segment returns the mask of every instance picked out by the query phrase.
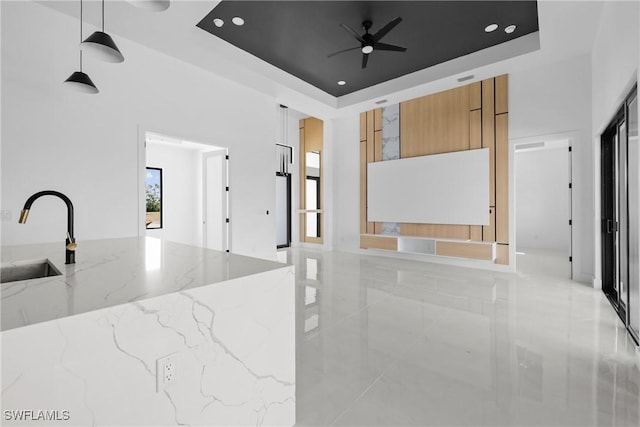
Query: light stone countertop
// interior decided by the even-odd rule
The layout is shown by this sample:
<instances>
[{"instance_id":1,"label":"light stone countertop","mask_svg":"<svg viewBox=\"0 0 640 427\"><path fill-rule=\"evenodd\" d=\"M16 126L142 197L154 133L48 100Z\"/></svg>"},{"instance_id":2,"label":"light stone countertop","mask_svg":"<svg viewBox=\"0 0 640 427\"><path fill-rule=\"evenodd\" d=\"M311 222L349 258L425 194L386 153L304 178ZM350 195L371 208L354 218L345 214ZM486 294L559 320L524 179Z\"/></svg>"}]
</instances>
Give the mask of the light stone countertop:
<instances>
[{"instance_id":1,"label":"light stone countertop","mask_svg":"<svg viewBox=\"0 0 640 427\"><path fill-rule=\"evenodd\" d=\"M16 261L49 259L63 275L0 284L1 306L1 330L7 330L164 295L282 268L285 264L166 241L150 237L125 238L85 241L78 241L75 265L64 265L65 242L14 246L2 246L1 257L3 266Z\"/></svg>"}]
</instances>

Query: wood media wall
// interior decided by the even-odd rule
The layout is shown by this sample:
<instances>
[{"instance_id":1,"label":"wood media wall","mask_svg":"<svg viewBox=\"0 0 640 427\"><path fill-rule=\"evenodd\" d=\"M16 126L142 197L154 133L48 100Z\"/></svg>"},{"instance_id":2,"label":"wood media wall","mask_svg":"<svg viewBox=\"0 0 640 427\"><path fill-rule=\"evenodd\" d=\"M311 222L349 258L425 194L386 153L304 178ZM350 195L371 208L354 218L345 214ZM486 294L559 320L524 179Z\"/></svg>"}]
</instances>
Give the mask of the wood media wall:
<instances>
[{"instance_id":1,"label":"wood media wall","mask_svg":"<svg viewBox=\"0 0 640 427\"><path fill-rule=\"evenodd\" d=\"M394 231L385 230L387 224L367 221L367 163L383 161L383 128L390 125L389 119L383 119L383 107L360 114L360 248L371 248L422 254L483 260L500 264L509 264L508 141L508 75L503 75L457 88L400 103L396 113L398 117L398 144L396 158L405 158L485 148L489 149L489 225L427 224L402 223L393 225ZM398 191L411 191L411 188L399 188Z\"/></svg>"}]
</instances>

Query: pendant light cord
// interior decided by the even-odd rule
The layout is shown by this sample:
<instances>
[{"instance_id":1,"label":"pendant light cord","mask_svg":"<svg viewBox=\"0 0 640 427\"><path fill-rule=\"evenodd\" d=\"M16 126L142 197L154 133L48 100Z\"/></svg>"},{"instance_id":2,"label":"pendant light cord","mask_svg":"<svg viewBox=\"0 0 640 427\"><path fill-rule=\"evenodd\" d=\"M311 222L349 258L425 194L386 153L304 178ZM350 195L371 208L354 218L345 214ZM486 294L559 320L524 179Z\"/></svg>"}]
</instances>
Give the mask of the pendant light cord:
<instances>
[{"instance_id":1,"label":"pendant light cord","mask_svg":"<svg viewBox=\"0 0 640 427\"><path fill-rule=\"evenodd\" d=\"M83 39L83 2L84 1L80 0L80 43L82 43ZM82 72L82 50L80 47L80 72Z\"/></svg>"},{"instance_id":2,"label":"pendant light cord","mask_svg":"<svg viewBox=\"0 0 640 427\"><path fill-rule=\"evenodd\" d=\"M104 32L104 17L105 13L104 12L105 2L106 1L102 0L102 32Z\"/></svg>"}]
</instances>

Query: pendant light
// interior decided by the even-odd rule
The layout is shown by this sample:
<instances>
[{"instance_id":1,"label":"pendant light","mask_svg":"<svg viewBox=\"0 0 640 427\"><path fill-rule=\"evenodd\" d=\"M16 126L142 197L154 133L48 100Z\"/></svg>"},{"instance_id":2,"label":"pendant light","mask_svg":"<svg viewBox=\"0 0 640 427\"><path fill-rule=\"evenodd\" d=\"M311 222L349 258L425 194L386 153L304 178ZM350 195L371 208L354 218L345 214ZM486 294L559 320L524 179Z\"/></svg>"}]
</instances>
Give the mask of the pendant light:
<instances>
[{"instance_id":1,"label":"pendant light","mask_svg":"<svg viewBox=\"0 0 640 427\"><path fill-rule=\"evenodd\" d=\"M129 4L130 3L139 8L154 12L164 11L169 8L170 4L170 0L129 0Z\"/></svg>"},{"instance_id":2,"label":"pendant light","mask_svg":"<svg viewBox=\"0 0 640 427\"><path fill-rule=\"evenodd\" d=\"M79 92L93 94L95 94L99 92L97 88L87 74L82 71L82 50L80 50L80 71L73 72L70 77L65 80L64 84L74 89ZM82 0L80 0L80 41L82 41L83 5Z\"/></svg>"},{"instance_id":3,"label":"pendant light","mask_svg":"<svg viewBox=\"0 0 640 427\"><path fill-rule=\"evenodd\" d=\"M106 62L117 63L123 62L124 58L122 54L111 37L106 33L104 31L104 0L102 0L102 31L96 31L81 43L81 49L85 50L96 56L98 58Z\"/></svg>"}]
</instances>

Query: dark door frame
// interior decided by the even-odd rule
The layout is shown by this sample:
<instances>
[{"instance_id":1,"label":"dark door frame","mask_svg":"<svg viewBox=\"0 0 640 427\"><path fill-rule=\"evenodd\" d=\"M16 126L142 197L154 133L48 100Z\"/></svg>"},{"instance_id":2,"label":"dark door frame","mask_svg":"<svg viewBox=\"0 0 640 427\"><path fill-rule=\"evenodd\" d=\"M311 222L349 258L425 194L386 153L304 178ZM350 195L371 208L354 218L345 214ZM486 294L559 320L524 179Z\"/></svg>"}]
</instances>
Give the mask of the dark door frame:
<instances>
[{"instance_id":1,"label":"dark door frame","mask_svg":"<svg viewBox=\"0 0 640 427\"><path fill-rule=\"evenodd\" d=\"M292 230L291 217L292 204L291 195L291 173L276 172L276 176L286 177L287 183L287 206L286 210L287 220L287 243L280 245L276 245L277 249L280 249L290 247L291 243L291 228Z\"/></svg>"},{"instance_id":2,"label":"dark door frame","mask_svg":"<svg viewBox=\"0 0 640 427\"><path fill-rule=\"evenodd\" d=\"M629 300L630 294L628 279L629 279L629 236L628 177L628 158L627 149L629 141L629 129L628 106L637 96L637 85L634 85L621 106L601 136L601 157L600 161L601 185L601 235L602 289L625 326L634 340L638 345L638 337L630 326ZM626 286L626 292L622 292L620 286ZM624 123L624 134L619 133ZM621 300L621 293L625 295L626 300Z\"/></svg>"}]
</instances>

